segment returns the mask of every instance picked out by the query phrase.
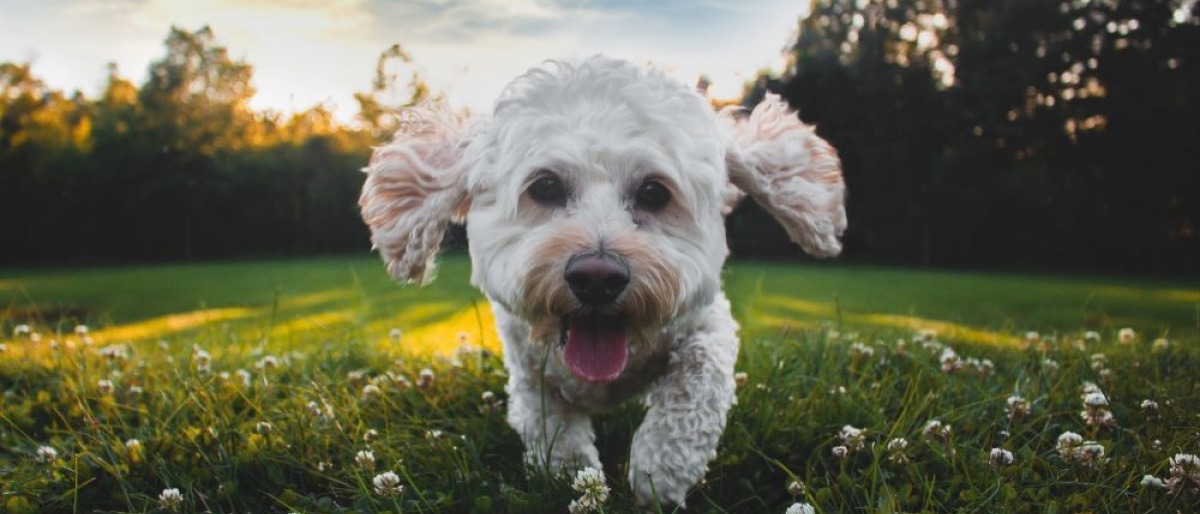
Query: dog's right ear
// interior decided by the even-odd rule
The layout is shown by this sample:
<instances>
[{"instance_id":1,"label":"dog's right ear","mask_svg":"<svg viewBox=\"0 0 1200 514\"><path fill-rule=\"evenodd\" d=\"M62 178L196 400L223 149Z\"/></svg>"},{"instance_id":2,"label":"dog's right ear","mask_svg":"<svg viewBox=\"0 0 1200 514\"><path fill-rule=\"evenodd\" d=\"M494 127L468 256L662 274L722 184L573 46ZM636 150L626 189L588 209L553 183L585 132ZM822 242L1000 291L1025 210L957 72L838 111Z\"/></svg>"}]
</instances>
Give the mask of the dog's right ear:
<instances>
[{"instance_id":1,"label":"dog's right ear","mask_svg":"<svg viewBox=\"0 0 1200 514\"><path fill-rule=\"evenodd\" d=\"M364 171L367 175L359 201L362 217L370 229L373 248L378 249L390 275L399 282L425 284L434 279L436 267L435 260L441 241L450 222L463 220L471 203L466 188L466 166L463 159L464 151L469 140L467 123L456 117L445 103L440 101L406 109L400 112L400 127L392 142L376 149Z\"/></svg>"}]
</instances>

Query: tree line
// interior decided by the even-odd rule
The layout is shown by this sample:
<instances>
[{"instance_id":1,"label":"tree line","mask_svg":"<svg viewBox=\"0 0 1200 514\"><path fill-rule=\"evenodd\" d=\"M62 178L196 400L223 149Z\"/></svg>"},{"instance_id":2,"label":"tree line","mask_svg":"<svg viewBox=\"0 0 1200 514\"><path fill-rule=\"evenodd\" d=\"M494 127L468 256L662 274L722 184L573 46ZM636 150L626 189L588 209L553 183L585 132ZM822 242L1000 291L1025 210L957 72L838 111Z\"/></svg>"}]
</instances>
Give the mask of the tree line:
<instances>
[{"instance_id":1,"label":"tree line","mask_svg":"<svg viewBox=\"0 0 1200 514\"><path fill-rule=\"evenodd\" d=\"M1192 273L1200 270L1200 242L1194 228L1200 220L1200 55L1200 14L1195 0L821 0L800 23L786 70L748 83L744 102L749 108L769 91L781 94L841 153L849 192L845 259L884 263ZM151 64L144 82L136 85L113 69L97 98L54 90L32 74L29 64L0 62L0 263L116 262L365 251L367 234L357 214L356 198L369 152L395 129L394 109L435 95L411 69L411 58L398 44L380 54L375 80L357 95L356 123L341 125L323 105L287 115L250 109L252 66L231 58L208 27L192 32L172 27L165 41L165 56ZM728 218L730 245L735 257L796 258L800 253L765 214L747 202Z\"/></svg>"},{"instance_id":2,"label":"tree line","mask_svg":"<svg viewBox=\"0 0 1200 514\"><path fill-rule=\"evenodd\" d=\"M767 90L780 93L840 151L849 188L847 254L885 262L953 266L1007 266L1148 273L1200 271L1200 241L1195 233L1200 217L1200 29L1196 1L1148 0L915 0L833 0L820 2L801 26L788 71L781 77L763 76L750 95L751 103ZM730 223L735 245L764 255L781 256L789 252L778 238L753 234L763 215L749 207Z\"/></svg>"}]
</instances>

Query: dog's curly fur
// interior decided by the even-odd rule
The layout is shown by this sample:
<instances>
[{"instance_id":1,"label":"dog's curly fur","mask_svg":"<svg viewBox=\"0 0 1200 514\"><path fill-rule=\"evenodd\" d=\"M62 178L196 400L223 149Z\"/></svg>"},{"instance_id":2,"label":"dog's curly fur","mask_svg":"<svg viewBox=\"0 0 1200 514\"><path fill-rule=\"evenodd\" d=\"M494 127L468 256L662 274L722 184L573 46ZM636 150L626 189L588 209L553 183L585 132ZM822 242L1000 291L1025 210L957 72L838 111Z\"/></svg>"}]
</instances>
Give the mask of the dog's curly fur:
<instances>
[{"instance_id":1,"label":"dog's curly fur","mask_svg":"<svg viewBox=\"0 0 1200 514\"><path fill-rule=\"evenodd\" d=\"M655 70L599 56L576 62L551 62L514 79L496 103L491 117L472 121L457 117L441 102L403 111L403 126L393 142L374 151L359 203L375 244L397 281L424 283L432 279L439 242L448 223L466 220L474 282L493 304L510 379L508 421L525 442L527 463L567 471L601 466L589 415L639 395L649 409L633 440L628 475L639 504L683 504L689 489L700 480L713 457L736 393L733 375L738 348L737 326L720 285L720 272L728 253L722 217L745 195L752 197L785 226L789 236L811 254L824 257L839 254L846 222L840 166L834 150L772 94L745 119L730 111L716 113L697 92ZM603 311L621 327L627 360L614 380L584 376L568 362L563 349L572 317L589 310L563 278L571 261L581 255L609 255L628 269L629 283ZM548 204L530 196L531 183L548 175L559 181L567 194L561 204ZM663 207L645 208L634 196L648 180L665 187L670 199Z\"/></svg>"}]
</instances>

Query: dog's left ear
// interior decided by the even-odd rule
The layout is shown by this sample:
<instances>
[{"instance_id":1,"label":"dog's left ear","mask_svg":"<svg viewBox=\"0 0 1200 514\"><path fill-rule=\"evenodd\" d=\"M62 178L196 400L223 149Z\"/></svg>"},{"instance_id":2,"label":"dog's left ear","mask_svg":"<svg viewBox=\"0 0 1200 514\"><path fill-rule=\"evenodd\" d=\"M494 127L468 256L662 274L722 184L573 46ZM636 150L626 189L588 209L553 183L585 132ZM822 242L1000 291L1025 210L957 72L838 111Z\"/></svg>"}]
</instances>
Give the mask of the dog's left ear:
<instances>
[{"instance_id":1,"label":"dog's left ear","mask_svg":"<svg viewBox=\"0 0 1200 514\"><path fill-rule=\"evenodd\" d=\"M835 151L827 142L816 135L811 127L802 123L796 113L789 108L778 95L768 94L746 119L735 121L733 141L726 153L726 161L731 183L751 197L783 225L790 238L812 256L831 257L841 252L842 245L839 239L847 225L844 203L845 188L840 163Z\"/></svg>"},{"instance_id":2,"label":"dog's left ear","mask_svg":"<svg viewBox=\"0 0 1200 514\"><path fill-rule=\"evenodd\" d=\"M359 201L362 217L370 228L373 248L378 249L387 266L389 274L399 282L425 284L434 279L436 266L435 258L447 227L453 221L461 221L465 216L470 204L466 188L466 172L463 154L469 138L466 123L456 117L443 101L402 110L400 114L401 126L392 142L376 149L364 171L367 175Z\"/></svg>"}]
</instances>

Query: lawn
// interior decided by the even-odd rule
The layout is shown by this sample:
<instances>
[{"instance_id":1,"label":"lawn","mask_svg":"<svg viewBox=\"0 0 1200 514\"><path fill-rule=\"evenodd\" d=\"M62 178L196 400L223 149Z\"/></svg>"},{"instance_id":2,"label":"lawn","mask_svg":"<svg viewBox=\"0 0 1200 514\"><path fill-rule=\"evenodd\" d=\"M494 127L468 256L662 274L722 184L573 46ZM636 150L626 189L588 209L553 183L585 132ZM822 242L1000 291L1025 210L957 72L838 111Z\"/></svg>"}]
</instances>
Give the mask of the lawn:
<instances>
[{"instance_id":1,"label":"lawn","mask_svg":"<svg viewBox=\"0 0 1200 514\"><path fill-rule=\"evenodd\" d=\"M117 268L0 270L0 389L0 506L10 511L417 512L562 512L578 494L560 477L526 474L520 465L521 443L503 421L504 377L486 303L469 285L466 258L449 256L436 283L422 289L396 287L374 257ZM737 263L730 265L724 280L743 330L739 400L705 483L692 494L688 507L697 512L781 512L797 501L811 504L819 511L1172 512L1200 508L1200 470L1175 454L1200 454L1200 285L1194 282L928 271L807 264ZM623 473L630 438L642 412L631 404L597 420L598 441L612 493L604 511L627 512L633 503ZM991 459L993 447L1012 453L1009 465ZM1169 488L1141 484L1145 475L1160 477Z\"/></svg>"}]
</instances>

